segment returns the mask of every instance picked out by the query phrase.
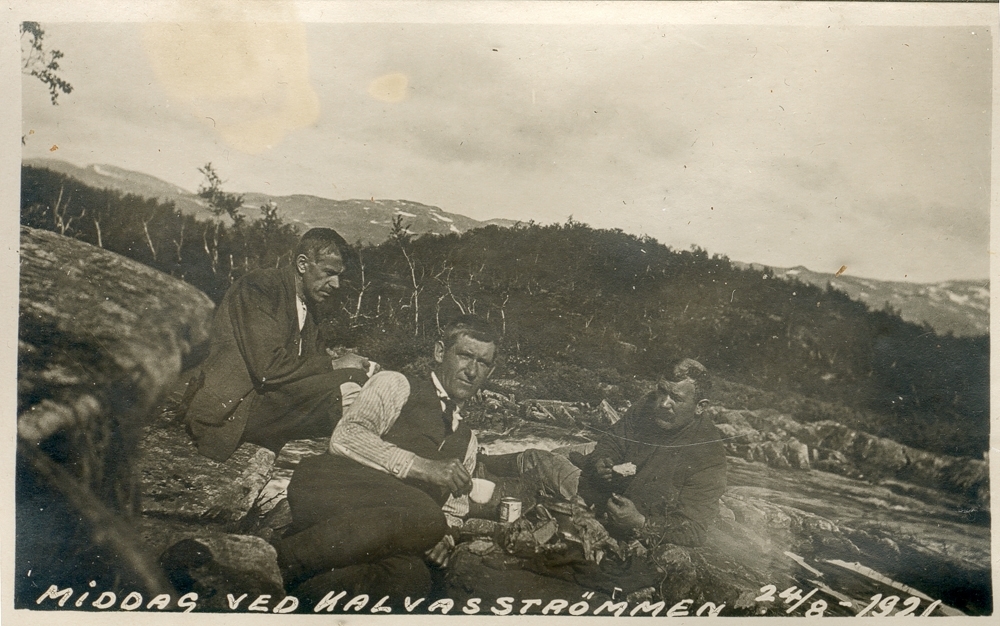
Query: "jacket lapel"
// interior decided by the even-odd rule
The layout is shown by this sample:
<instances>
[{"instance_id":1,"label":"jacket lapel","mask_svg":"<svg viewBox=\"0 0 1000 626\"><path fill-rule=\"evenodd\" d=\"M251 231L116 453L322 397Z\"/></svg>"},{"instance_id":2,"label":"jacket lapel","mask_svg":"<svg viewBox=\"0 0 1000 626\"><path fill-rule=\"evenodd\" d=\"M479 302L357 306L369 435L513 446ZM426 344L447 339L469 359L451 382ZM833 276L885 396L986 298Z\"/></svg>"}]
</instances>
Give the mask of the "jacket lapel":
<instances>
[{"instance_id":1,"label":"jacket lapel","mask_svg":"<svg viewBox=\"0 0 1000 626\"><path fill-rule=\"evenodd\" d=\"M301 342L302 348L300 356L311 352L316 340L316 328L311 311L308 315L302 329L298 325L298 311L295 286L295 269L293 265L287 265L282 272L282 285L284 292L284 300L286 304L284 308L284 314L288 325L292 332L296 346Z\"/></svg>"}]
</instances>

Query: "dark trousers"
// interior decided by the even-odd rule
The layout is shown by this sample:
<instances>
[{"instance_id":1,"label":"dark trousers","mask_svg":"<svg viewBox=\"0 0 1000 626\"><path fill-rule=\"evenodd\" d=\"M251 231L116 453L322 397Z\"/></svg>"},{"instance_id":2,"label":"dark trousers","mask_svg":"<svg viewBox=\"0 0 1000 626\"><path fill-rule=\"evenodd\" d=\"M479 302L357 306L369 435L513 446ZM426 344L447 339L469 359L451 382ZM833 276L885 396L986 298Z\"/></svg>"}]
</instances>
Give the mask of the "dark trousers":
<instances>
[{"instance_id":1,"label":"dark trousers","mask_svg":"<svg viewBox=\"0 0 1000 626\"><path fill-rule=\"evenodd\" d=\"M421 490L381 471L366 467L350 459L329 454L305 458L294 472L288 488L288 498L293 520L291 534L275 543L286 586L290 589L320 573L330 580L320 585L329 584L335 579L345 589L350 581L367 580L381 571L392 572L400 589L409 589L431 580L422 556L440 541L447 531L447 525L439 504ZM331 569L344 571L332 578L328 575Z\"/></svg>"},{"instance_id":2,"label":"dark trousers","mask_svg":"<svg viewBox=\"0 0 1000 626\"><path fill-rule=\"evenodd\" d=\"M432 576L422 557L407 555L397 555L372 563L365 563L332 570L315 576L296 586L289 588L289 592L300 600L302 606L316 606L329 593L347 592L339 604L340 608L352 597L367 593L373 604L386 595L390 598L384 603L396 610L405 610L404 600L426 597L430 594L432 586ZM425 602L420 608L426 608Z\"/></svg>"},{"instance_id":3,"label":"dark trousers","mask_svg":"<svg viewBox=\"0 0 1000 626\"><path fill-rule=\"evenodd\" d=\"M290 440L329 437L342 415L342 399L340 385L351 380L364 380L364 374L357 370L335 370L328 373L311 376L289 383L255 396L250 406L248 419L241 441L257 444L277 452Z\"/></svg>"}]
</instances>

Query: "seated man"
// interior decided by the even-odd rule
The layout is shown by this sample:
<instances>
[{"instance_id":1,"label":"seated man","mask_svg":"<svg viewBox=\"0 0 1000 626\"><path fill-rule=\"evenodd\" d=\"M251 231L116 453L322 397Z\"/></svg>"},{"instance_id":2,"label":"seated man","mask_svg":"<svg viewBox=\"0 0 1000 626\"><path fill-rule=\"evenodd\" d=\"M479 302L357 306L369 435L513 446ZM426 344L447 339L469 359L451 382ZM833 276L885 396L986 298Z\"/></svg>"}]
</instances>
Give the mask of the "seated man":
<instances>
[{"instance_id":1,"label":"seated man","mask_svg":"<svg viewBox=\"0 0 1000 626\"><path fill-rule=\"evenodd\" d=\"M319 600L331 589L395 598L426 596L432 582L424 557L439 565L446 564L451 543L446 539L450 519L456 522L469 511L468 494L477 451L477 440L458 412L463 403L475 394L493 371L497 339L491 328L478 319L465 316L448 325L434 348L434 371L426 377L410 377L386 370L372 377L337 426L331 439L329 453L304 459L294 473L287 490L293 521L291 533L275 543L287 590L300 598Z\"/></svg>"},{"instance_id":2,"label":"seated man","mask_svg":"<svg viewBox=\"0 0 1000 626\"><path fill-rule=\"evenodd\" d=\"M708 525L718 513L718 501L726 486L726 463L721 434L704 411L710 402L706 399L710 386L707 370L697 361L685 359L674 370L675 382L661 381L655 389L630 408L626 415L601 438L590 455L573 457L583 470L579 491L586 501L597 505L598 513L606 512L611 533L621 538L639 537L687 546L698 546L704 543Z\"/></svg>"},{"instance_id":3,"label":"seated man","mask_svg":"<svg viewBox=\"0 0 1000 626\"><path fill-rule=\"evenodd\" d=\"M238 279L228 290L215 314L210 339L209 354L201 368L200 378L189 384L190 403L186 410L186 423L202 454L220 462L227 460L244 440L278 452L288 440L329 436L342 413L342 392L356 391L367 379L368 360L353 353L334 360L321 348L314 309L337 290L348 248L344 239L332 229L318 228L307 231L300 239L292 266L255 270Z\"/></svg>"}]
</instances>

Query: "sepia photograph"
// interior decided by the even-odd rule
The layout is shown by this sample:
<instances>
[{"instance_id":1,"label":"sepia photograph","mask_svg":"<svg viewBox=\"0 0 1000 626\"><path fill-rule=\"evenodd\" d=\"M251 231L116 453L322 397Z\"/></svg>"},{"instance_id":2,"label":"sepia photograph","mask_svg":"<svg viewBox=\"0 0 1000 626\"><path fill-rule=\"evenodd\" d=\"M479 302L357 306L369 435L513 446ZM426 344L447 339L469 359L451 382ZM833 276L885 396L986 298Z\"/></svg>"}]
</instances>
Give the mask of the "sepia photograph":
<instances>
[{"instance_id":1,"label":"sepia photograph","mask_svg":"<svg viewBox=\"0 0 1000 626\"><path fill-rule=\"evenodd\" d=\"M2 578L4 619L19 624L85 620L211 619L222 614L321 615L382 620L408 616L767 617L991 616L994 612L991 500L990 293L994 61L999 17L996 3L656 2L381 2L212 0L207 2L10 3L4 37L20 41L20 72L5 70L9 154L4 160L7 399L17 418L5 451L8 497Z\"/></svg>"}]
</instances>

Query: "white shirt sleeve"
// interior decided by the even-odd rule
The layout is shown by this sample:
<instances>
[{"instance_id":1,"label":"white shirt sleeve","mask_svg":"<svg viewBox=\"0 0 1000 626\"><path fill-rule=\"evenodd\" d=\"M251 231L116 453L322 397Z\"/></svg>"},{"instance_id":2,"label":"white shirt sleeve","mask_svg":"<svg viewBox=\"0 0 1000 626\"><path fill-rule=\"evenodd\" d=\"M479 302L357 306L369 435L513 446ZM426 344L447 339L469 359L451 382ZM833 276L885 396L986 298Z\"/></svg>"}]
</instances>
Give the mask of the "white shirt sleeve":
<instances>
[{"instance_id":1,"label":"white shirt sleeve","mask_svg":"<svg viewBox=\"0 0 1000 626\"><path fill-rule=\"evenodd\" d=\"M402 373L383 370L368 380L351 406L346 409L342 418L332 434L329 448L331 453L349 458L369 467L380 470L401 478L406 478L416 454L384 441L382 438L394 424L407 400L410 392L409 382Z\"/></svg>"}]
</instances>

